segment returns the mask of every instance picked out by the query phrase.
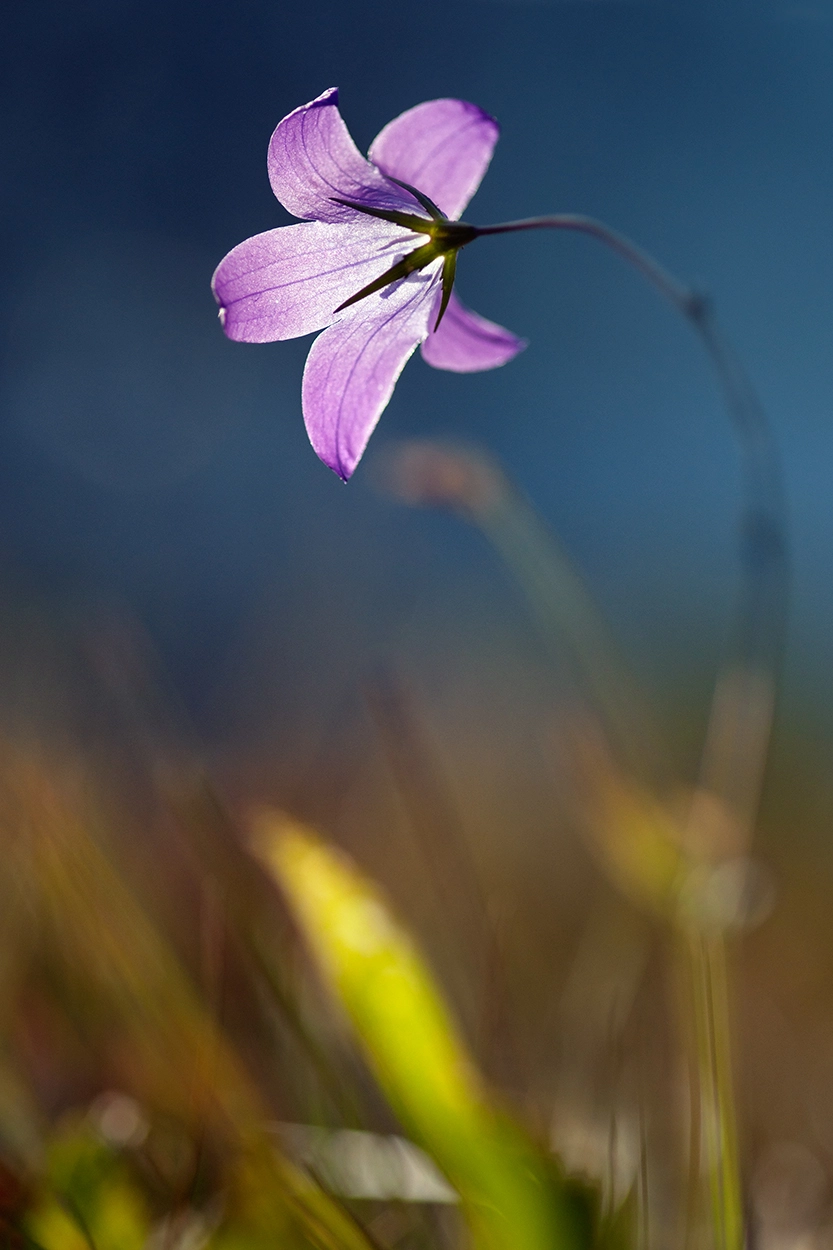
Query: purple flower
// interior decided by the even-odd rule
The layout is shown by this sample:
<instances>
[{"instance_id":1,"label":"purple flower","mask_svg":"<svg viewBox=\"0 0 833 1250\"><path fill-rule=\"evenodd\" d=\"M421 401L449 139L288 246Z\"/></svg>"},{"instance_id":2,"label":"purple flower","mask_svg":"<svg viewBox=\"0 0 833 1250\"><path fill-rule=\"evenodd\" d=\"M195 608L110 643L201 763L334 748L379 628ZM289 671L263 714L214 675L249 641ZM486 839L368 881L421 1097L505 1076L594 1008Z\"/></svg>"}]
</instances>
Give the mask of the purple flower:
<instances>
[{"instance_id":1,"label":"purple flower","mask_svg":"<svg viewBox=\"0 0 833 1250\"><path fill-rule=\"evenodd\" d=\"M308 354L302 388L304 418L312 445L321 459L346 481L351 475L406 363L419 343L425 360L434 367L460 372L485 370L504 364L526 346L517 336L468 310L452 293L457 252L477 235L476 229L458 221L489 164L498 133L497 122L476 106L451 98L422 103L390 122L373 141L366 161L356 148L337 109L337 90L332 88L280 121L269 144L268 169L272 190L287 210L305 221L261 233L235 247L218 266L212 283L225 333L237 341L262 342L287 339L322 330Z\"/></svg>"}]
</instances>

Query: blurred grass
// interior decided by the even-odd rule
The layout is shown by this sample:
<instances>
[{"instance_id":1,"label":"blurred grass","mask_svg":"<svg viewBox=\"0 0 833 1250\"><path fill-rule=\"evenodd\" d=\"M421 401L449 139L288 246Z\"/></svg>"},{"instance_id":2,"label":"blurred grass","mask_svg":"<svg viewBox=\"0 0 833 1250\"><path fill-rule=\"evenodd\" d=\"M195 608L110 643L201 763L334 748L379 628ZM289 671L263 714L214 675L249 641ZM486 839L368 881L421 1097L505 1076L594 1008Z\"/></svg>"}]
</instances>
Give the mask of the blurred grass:
<instances>
[{"instance_id":1,"label":"blurred grass","mask_svg":"<svg viewBox=\"0 0 833 1250\"><path fill-rule=\"evenodd\" d=\"M269 816L262 818L256 835L259 852L286 892L331 987L349 1015L383 1090L402 1124L435 1159L462 1197L475 1246L484 1250L546 1250L583 1250L595 1238L589 1201L568 1190L554 1168L512 1122L492 1108L474 1066L422 961L377 891L346 862L308 832Z\"/></svg>"},{"instance_id":2,"label":"blurred grass","mask_svg":"<svg viewBox=\"0 0 833 1250\"><path fill-rule=\"evenodd\" d=\"M0 1225L11 1245L192 1247L460 1247L467 1239L454 1206L339 1194L273 1127L362 1128L384 1140L404 1129L439 1161L462 1196L476 1245L712 1246L737 1244L739 1205L786 1247L823 1244L829 1218L833 1101L828 828L833 807L821 734L812 757L799 709L775 759L759 845L780 875L779 902L765 871L745 879L747 840L716 805L691 813L691 786L664 739L697 736L690 700L665 696L677 720L659 733L643 705L633 753L621 728L630 677L619 658L587 689L580 670L607 632L598 625L583 633L584 660L534 651L518 622L469 613L464 646L408 664L406 647L355 683L354 702L322 736L301 778L286 786L269 733L245 759L220 751L209 769L137 626L106 626L86 637L83 682L35 659L16 676L27 715L8 717L0 748L0 810L5 870L0 879L0 1010ZM244 845L250 804L314 810L321 838L296 841L297 860L274 865L301 923ZM322 974L321 934L351 897L377 917L376 944L354 953L351 975ZM132 1099L147 1130L142 1138L107 1136L101 1096ZM377 975L398 981L397 996L373 988ZM740 1088L735 1131L730 1075ZM57 631L48 646L60 654L68 636ZM566 1211L585 1213L571 1234ZM49 638L42 619L29 635ZM758 783L737 776L744 795Z\"/></svg>"}]
</instances>

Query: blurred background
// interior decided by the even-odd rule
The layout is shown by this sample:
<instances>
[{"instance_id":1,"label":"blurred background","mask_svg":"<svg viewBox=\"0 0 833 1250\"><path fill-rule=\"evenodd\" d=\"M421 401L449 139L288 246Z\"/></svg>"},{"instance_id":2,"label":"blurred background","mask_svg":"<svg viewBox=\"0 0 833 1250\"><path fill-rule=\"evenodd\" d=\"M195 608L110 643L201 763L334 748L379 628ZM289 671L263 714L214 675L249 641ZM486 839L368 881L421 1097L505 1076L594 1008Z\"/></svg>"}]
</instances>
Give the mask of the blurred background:
<instances>
[{"instance_id":1,"label":"blurred background","mask_svg":"<svg viewBox=\"0 0 833 1250\"><path fill-rule=\"evenodd\" d=\"M476 102L502 123L494 161L467 215L478 224L558 211L590 213L633 238L677 275L709 293L770 414L784 462L792 550L791 602L783 684L756 848L768 903L737 954L740 1117L750 1192L767 1192L775 1224L818 1227L828 1218L833 1170L833 506L833 86L833 5L780 1L422 0L420 4L185 0L45 0L7 14L0 61L3 275L0 422L0 700L7 789L17 794L22 759L96 790L124 864L187 966L204 967L202 879L174 835L159 776L200 768L239 827L265 801L317 825L385 886L424 944L490 1077L546 1133L558 1105L556 1145L592 1172L607 1147L592 1126L609 1097L611 1030L626 1053L647 1028L656 1048L657 1149L673 1134L678 1078L661 1018L670 975L641 914L610 887L566 802L555 756L566 696L557 658L506 564L459 508L415 507L396 470L409 440L441 440L488 452L562 544L605 617L661 738L676 786L693 783L737 577L738 453L709 368L691 330L618 260L585 238L551 234L484 239L462 256L457 287L467 304L530 340L523 355L498 372L460 377L410 362L354 479L346 487L314 457L301 422L300 383L308 340L251 347L224 340L209 287L213 267L241 239L289 221L267 184L265 149L278 119L332 84L361 150L387 121L415 103L447 94ZM32 1007L11 1048L50 1116L101 1093L101 1071L37 1041L47 1026ZM244 991L230 1024L281 1118L310 1119L310 1108L269 1067L267 1042L253 1041ZM481 924L488 923L510 990L485 996Z\"/></svg>"}]
</instances>

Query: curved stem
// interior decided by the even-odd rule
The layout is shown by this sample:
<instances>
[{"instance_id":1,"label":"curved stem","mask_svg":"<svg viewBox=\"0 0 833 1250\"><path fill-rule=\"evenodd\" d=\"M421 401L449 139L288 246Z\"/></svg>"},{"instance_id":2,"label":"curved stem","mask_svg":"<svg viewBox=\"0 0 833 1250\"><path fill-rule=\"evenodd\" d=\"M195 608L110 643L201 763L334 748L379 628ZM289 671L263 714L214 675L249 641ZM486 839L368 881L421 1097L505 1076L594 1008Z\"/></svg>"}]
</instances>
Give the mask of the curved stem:
<instances>
[{"instance_id":1,"label":"curved stem","mask_svg":"<svg viewBox=\"0 0 833 1250\"><path fill-rule=\"evenodd\" d=\"M720 330L707 297L683 284L628 238L593 218L576 214L555 214L477 228L478 236L551 229L582 233L604 244L637 270L692 326L711 360L740 446L745 496L741 524L742 581L734 633L726 663L718 678L699 777L699 788L715 795L731 813L740 849L748 840L757 812L764 764L768 748L774 691L784 636L786 613L787 569L786 523L779 456L767 418L752 386Z\"/></svg>"},{"instance_id":2,"label":"curved stem","mask_svg":"<svg viewBox=\"0 0 833 1250\"><path fill-rule=\"evenodd\" d=\"M692 325L712 362L740 445L745 495L741 526L741 586L734 637L715 684L697 786L688 816L689 845L697 847L705 862L746 852L757 816L771 731L776 682L784 637L787 591L786 523L779 457L769 423L752 386L721 333L707 298L683 285L631 241L592 218L567 214L523 220L480 229L479 234L500 234L545 228L581 232L602 242L641 273ZM730 1016L724 932L691 924L681 929L692 983L700 1118L704 1126L705 1180L711 1199L713 1233L718 1250L741 1250L744 1238L742 1201L731 1069ZM715 829L715 805L720 814Z\"/></svg>"},{"instance_id":3,"label":"curved stem","mask_svg":"<svg viewBox=\"0 0 833 1250\"><path fill-rule=\"evenodd\" d=\"M650 256L623 235L593 218L577 214L557 214L531 218L490 226L477 228L477 236L512 233L541 229L554 229L582 233L595 238L610 248L643 274L651 283L685 315L690 315L689 305L699 297L679 282Z\"/></svg>"}]
</instances>

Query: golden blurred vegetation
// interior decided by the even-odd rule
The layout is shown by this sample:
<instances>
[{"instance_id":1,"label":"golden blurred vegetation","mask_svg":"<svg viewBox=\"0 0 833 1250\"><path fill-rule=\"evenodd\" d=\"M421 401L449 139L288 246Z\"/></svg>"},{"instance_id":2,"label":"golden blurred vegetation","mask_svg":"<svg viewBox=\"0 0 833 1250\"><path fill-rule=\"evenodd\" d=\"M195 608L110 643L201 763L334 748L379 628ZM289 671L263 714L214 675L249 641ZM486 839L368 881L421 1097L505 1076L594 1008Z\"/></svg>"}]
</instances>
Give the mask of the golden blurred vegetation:
<instances>
[{"instance_id":1,"label":"golden blurred vegetation","mask_svg":"<svg viewBox=\"0 0 833 1250\"><path fill-rule=\"evenodd\" d=\"M567 557L491 464L473 453L421 444L403 449L386 469L387 485L405 502L448 506L480 525L519 581L543 645L500 618L471 629L464 650L416 668L396 656L356 677L350 703L287 766L265 721L244 744L206 751L189 725L138 623L122 608L99 604L72 622L20 592L3 610L5 700L0 725L0 801L4 871L1 878L0 1225L7 1246L109 1250L313 1246L323 1250L472 1245L480 1250L611 1247L817 1248L830 1244L833 1161L833 927L827 835L833 802L822 740L799 709L782 715L759 818L743 823L743 752L729 803L679 768L680 744L696 739L701 718L683 692L657 715L635 683ZM721 674L729 719L745 709L749 739L768 712L767 694L736 669ZM244 659L252 681L268 669L268 621Z\"/></svg>"}]
</instances>

